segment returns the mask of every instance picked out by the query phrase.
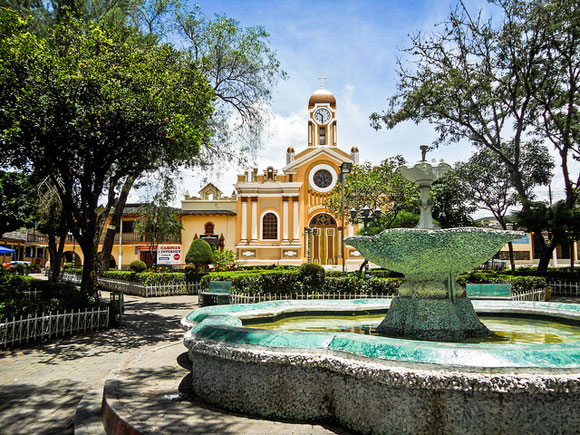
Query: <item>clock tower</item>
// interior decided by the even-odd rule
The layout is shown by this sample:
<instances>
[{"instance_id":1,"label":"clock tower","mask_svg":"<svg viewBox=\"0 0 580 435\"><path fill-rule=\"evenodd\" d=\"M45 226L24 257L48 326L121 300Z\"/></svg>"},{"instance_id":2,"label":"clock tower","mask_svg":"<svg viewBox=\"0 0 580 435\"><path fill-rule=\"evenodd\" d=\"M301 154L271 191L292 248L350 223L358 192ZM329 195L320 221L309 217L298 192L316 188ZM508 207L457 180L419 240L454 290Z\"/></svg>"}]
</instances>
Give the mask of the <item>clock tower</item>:
<instances>
[{"instance_id":1,"label":"clock tower","mask_svg":"<svg viewBox=\"0 0 580 435\"><path fill-rule=\"evenodd\" d=\"M336 99L331 92L324 88L324 82L325 76L321 75L319 78L321 81L321 87L312 94L309 101L308 108L309 112L308 129L308 147L327 146L337 147Z\"/></svg>"}]
</instances>

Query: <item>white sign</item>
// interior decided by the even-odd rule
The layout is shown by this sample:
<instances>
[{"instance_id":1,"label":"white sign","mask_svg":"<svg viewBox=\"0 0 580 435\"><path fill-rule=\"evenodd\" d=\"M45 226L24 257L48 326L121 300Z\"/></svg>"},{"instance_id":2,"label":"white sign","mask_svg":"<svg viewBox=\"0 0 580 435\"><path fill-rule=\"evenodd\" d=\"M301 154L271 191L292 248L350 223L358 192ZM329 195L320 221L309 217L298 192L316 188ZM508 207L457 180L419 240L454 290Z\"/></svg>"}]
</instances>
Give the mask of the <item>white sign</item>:
<instances>
[{"instance_id":1,"label":"white sign","mask_svg":"<svg viewBox=\"0 0 580 435\"><path fill-rule=\"evenodd\" d=\"M157 249L157 264L165 265L176 264L181 264L181 245L159 245Z\"/></svg>"}]
</instances>

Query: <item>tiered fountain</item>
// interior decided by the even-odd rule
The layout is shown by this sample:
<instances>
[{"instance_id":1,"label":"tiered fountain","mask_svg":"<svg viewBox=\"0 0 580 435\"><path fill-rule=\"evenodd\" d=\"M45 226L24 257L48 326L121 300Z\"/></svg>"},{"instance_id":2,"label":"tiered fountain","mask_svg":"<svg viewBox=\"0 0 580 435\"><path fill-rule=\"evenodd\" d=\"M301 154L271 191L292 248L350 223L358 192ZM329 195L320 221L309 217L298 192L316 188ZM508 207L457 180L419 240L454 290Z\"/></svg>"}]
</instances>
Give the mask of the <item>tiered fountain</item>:
<instances>
[{"instance_id":1,"label":"tiered fountain","mask_svg":"<svg viewBox=\"0 0 580 435\"><path fill-rule=\"evenodd\" d=\"M280 301L256 304L215 306L198 309L182 320L188 330L185 339L193 365L192 386L196 395L217 406L251 415L309 421L333 420L349 428L366 433L578 433L580 419L580 305L536 302L488 301L470 301L454 280L459 274L484 262L508 241L521 237L521 233L472 228L436 229L433 225L429 192L431 183L451 168L447 165L433 166L426 162L424 149L423 158L412 168L400 168L401 175L419 184L421 192L421 219L419 228L387 230L377 236L348 238L347 243L354 246L370 261L405 274L407 281L393 301L374 299L318 301ZM386 313L377 330L383 337L334 331L308 332L273 329L259 324L287 318L327 315L352 319L359 314ZM545 335L552 338L541 343L459 342L465 338L486 336L490 333L478 318L476 312L481 316L510 316L525 320L524 328L537 332L541 319L555 321L564 331L563 335L552 334L551 325Z\"/></svg>"},{"instance_id":2,"label":"tiered fountain","mask_svg":"<svg viewBox=\"0 0 580 435\"><path fill-rule=\"evenodd\" d=\"M388 314L377 329L379 335L429 340L455 341L470 337L487 336L490 330L478 319L471 302L466 296L465 289L456 283L457 277L462 273L480 265L492 256L506 243L523 237L525 233L477 228L466 228L438 229L433 221L432 213L433 202L430 195L431 184L453 169L444 162L434 167L425 160L427 146L422 146L422 160L412 167L401 166L397 171L403 178L418 184L420 193L418 204L420 211L419 223L415 229L396 229L386 230L374 237L362 236L345 238L345 243L354 246L369 260L381 266L404 274L407 280L400 288L399 295L391 304Z\"/></svg>"}]
</instances>

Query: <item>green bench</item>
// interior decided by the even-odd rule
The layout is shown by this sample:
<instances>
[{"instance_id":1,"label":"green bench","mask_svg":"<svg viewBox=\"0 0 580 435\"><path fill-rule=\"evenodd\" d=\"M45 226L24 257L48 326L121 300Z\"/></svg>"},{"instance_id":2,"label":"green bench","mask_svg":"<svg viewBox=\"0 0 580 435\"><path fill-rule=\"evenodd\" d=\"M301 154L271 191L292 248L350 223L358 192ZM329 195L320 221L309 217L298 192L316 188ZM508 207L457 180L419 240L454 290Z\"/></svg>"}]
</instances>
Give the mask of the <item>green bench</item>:
<instances>
[{"instance_id":1,"label":"green bench","mask_svg":"<svg viewBox=\"0 0 580 435\"><path fill-rule=\"evenodd\" d=\"M467 296L472 299L501 299L512 298L512 288L511 284L496 284L492 283L488 284L477 284L467 283L466 288Z\"/></svg>"},{"instance_id":2,"label":"green bench","mask_svg":"<svg viewBox=\"0 0 580 435\"><path fill-rule=\"evenodd\" d=\"M208 291L201 292L200 297L201 306L219 305L226 304L230 304L230 299L232 283L229 281L210 281Z\"/></svg>"}]
</instances>

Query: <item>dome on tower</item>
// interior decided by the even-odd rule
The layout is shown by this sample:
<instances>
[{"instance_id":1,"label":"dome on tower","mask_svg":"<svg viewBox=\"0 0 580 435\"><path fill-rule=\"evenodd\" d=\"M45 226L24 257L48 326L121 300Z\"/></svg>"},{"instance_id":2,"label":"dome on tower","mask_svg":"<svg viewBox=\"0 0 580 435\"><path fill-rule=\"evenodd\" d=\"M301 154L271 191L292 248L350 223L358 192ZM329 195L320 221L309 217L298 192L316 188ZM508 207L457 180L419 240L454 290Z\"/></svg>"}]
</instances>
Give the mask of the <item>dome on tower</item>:
<instances>
[{"instance_id":1,"label":"dome on tower","mask_svg":"<svg viewBox=\"0 0 580 435\"><path fill-rule=\"evenodd\" d=\"M313 106L320 103L327 103L332 105L336 105L336 100L334 96L330 91L326 89L321 87L314 92L310 98L309 102L309 106Z\"/></svg>"}]
</instances>

